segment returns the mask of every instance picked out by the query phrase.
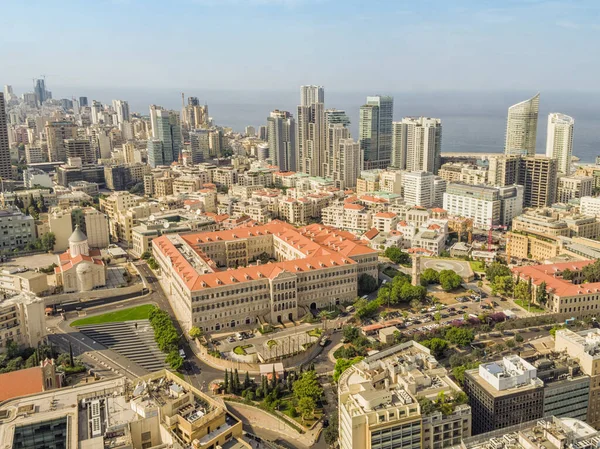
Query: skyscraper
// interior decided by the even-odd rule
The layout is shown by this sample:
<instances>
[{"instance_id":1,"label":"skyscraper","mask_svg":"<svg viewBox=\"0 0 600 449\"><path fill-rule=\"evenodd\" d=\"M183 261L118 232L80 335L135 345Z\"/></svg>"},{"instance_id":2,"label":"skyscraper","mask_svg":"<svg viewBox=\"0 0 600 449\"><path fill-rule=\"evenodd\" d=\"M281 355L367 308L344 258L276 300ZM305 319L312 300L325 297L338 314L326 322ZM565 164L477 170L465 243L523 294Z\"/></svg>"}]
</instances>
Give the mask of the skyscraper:
<instances>
[{"instance_id":1,"label":"skyscraper","mask_svg":"<svg viewBox=\"0 0 600 449\"><path fill-rule=\"evenodd\" d=\"M100 122L102 110L103 110L103 105L98 101L94 100L92 101L91 112L91 116L92 122L93 124L97 124Z\"/></svg>"},{"instance_id":2,"label":"skyscraper","mask_svg":"<svg viewBox=\"0 0 600 449\"><path fill-rule=\"evenodd\" d=\"M117 115L117 121L119 125L130 120L130 114L129 105L127 101L119 100L113 100L113 107Z\"/></svg>"},{"instance_id":3,"label":"skyscraper","mask_svg":"<svg viewBox=\"0 0 600 449\"><path fill-rule=\"evenodd\" d=\"M12 172L10 156L10 152L8 134L8 127L5 102L4 93L0 93L0 179L12 179Z\"/></svg>"},{"instance_id":4,"label":"skyscraper","mask_svg":"<svg viewBox=\"0 0 600 449\"><path fill-rule=\"evenodd\" d=\"M209 129L197 129L189 132L189 136L192 161L193 164L197 164L206 161L210 158L210 148Z\"/></svg>"},{"instance_id":5,"label":"skyscraper","mask_svg":"<svg viewBox=\"0 0 600 449\"><path fill-rule=\"evenodd\" d=\"M151 125L152 137L157 138L157 131L158 133L157 124L157 111L164 109L160 106L154 105L150 105L150 121Z\"/></svg>"},{"instance_id":6,"label":"skyscraper","mask_svg":"<svg viewBox=\"0 0 600 449\"><path fill-rule=\"evenodd\" d=\"M559 113L550 113L548 117L546 152L546 156L557 160L557 171L566 175L570 175L573 149L573 138L574 120L572 117Z\"/></svg>"},{"instance_id":7,"label":"skyscraper","mask_svg":"<svg viewBox=\"0 0 600 449\"><path fill-rule=\"evenodd\" d=\"M188 129L195 129L206 128L209 126L208 105L200 105L199 99L196 97L188 97L188 105L184 107L182 121L183 125Z\"/></svg>"},{"instance_id":8,"label":"skyscraper","mask_svg":"<svg viewBox=\"0 0 600 449\"><path fill-rule=\"evenodd\" d=\"M325 109L325 118L327 128L331 124L341 124L347 127L351 124L350 120L348 116L344 110L340 110L334 108L330 109Z\"/></svg>"},{"instance_id":9,"label":"skyscraper","mask_svg":"<svg viewBox=\"0 0 600 449\"><path fill-rule=\"evenodd\" d=\"M298 108L297 146L297 170L312 176L324 176L324 169L326 145L325 139L326 131L325 126L324 101L324 92L322 87L318 86L301 86L301 103Z\"/></svg>"},{"instance_id":10,"label":"skyscraper","mask_svg":"<svg viewBox=\"0 0 600 449\"><path fill-rule=\"evenodd\" d=\"M440 166L442 133L442 129L441 120L436 118L420 117L405 117L402 121L393 123L393 148L391 164L395 167L411 171L425 171L431 173L437 173Z\"/></svg>"},{"instance_id":11,"label":"skyscraper","mask_svg":"<svg viewBox=\"0 0 600 449\"><path fill-rule=\"evenodd\" d=\"M156 138L161 141L163 148L162 153L166 156L164 161L165 165L169 164L174 161L178 161L181 150L182 139L179 115L177 112L171 110L157 109L156 112ZM170 161L168 155L169 151L171 154Z\"/></svg>"},{"instance_id":12,"label":"skyscraper","mask_svg":"<svg viewBox=\"0 0 600 449\"><path fill-rule=\"evenodd\" d=\"M50 92L46 90L45 81L44 79L36 79L35 82L34 92L36 96L36 99L39 105L42 105L46 100L51 98L51 94Z\"/></svg>"},{"instance_id":13,"label":"skyscraper","mask_svg":"<svg viewBox=\"0 0 600 449\"><path fill-rule=\"evenodd\" d=\"M339 171L340 152L341 150L339 141L350 138L350 132L348 128L341 123L336 123L334 124L329 124L327 128L326 146L324 174L327 177L333 178L335 171Z\"/></svg>"},{"instance_id":14,"label":"skyscraper","mask_svg":"<svg viewBox=\"0 0 600 449\"><path fill-rule=\"evenodd\" d=\"M535 156L536 146L537 124L539 108L539 100L540 96L538 92L534 97L509 107L508 111L506 131L505 154L510 155Z\"/></svg>"},{"instance_id":15,"label":"skyscraper","mask_svg":"<svg viewBox=\"0 0 600 449\"><path fill-rule=\"evenodd\" d=\"M360 108L359 125L359 140L360 146L364 159L364 169L366 170L379 168L383 169L389 166L391 162L392 142L393 102L393 97L389 96L373 96L367 98L367 103Z\"/></svg>"},{"instance_id":16,"label":"skyscraper","mask_svg":"<svg viewBox=\"0 0 600 449\"><path fill-rule=\"evenodd\" d=\"M82 163L85 165L94 165L97 161L96 155L92 148L89 140L85 139L68 139L64 141L65 149L67 160L70 158L81 158Z\"/></svg>"},{"instance_id":17,"label":"skyscraper","mask_svg":"<svg viewBox=\"0 0 600 449\"><path fill-rule=\"evenodd\" d=\"M339 147L339 151L335 155L333 163L332 175L337 187L343 189L356 187L356 181L360 173L362 162L359 143L350 138L340 139L338 143Z\"/></svg>"},{"instance_id":18,"label":"skyscraper","mask_svg":"<svg viewBox=\"0 0 600 449\"><path fill-rule=\"evenodd\" d=\"M414 171L409 173L404 174L403 182L404 188L404 196L405 204L409 206L419 206L428 208L432 207L435 199L434 194L434 185L435 175L424 171Z\"/></svg>"},{"instance_id":19,"label":"skyscraper","mask_svg":"<svg viewBox=\"0 0 600 449\"><path fill-rule=\"evenodd\" d=\"M300 106L309 106L315 103L324 103L324 89L322 86L310 85L302 85L301 88L301 101Z\"/></svg>"},{"instance_id":20,"label":"skyscraper","mask_svg":"<svg viewBox=\"0 0 600 449\"><path fill-rule=\"evenodd\" d=\"M65 140L70 139L75 139L77 136L77 127L73 122L67 121L54 121L52 122L47 122L45 126L45 130L48 148L48 159L52 162L67 162L67 157L65 144Z\"/></svg>"},{"instance_id":21,"label":"skyscraper","mask_svg":"<svg viewBox=\"0 0 600 449\"><path fill-rule=\"evenodd\" d=\"M88 105L88 98L83 96L79 97L79 103L80 107L87 107Z\"/></svg>"},{"instance_id":22,"label":"skyscraper","mask_svg":"<svg viewBox=\"0 0 600 449\"><path fill-rule=\"evenodd\" d=\"M267 119L268 133L269 154L273 164L278 166L281 171L296 171L296 161L297 157L296 144L296 125L292 114L287 111L274 110Z\"/></svg>"},{"instance_id":23,"label":"skyscraper","mask_svg":"<svg viewBox=\"0 0 600 449\"><path fill-rule=\"evenodd\" d=\"M10 85L4 85L4 92L5 102L7 103L11 101L15 96L13 91L13 87Z\"/></svg>"}]
</instances>

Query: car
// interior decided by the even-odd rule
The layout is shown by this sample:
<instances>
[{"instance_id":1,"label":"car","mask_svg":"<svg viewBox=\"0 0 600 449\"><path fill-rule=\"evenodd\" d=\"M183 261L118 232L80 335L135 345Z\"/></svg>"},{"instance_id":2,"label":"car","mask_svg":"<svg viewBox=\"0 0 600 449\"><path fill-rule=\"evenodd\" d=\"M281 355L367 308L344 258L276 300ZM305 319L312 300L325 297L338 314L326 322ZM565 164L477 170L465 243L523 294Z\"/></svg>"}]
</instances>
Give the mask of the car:
<instances>
[{"instance_id":1,"label":"car","mask_svg":"<svg viewBox=\"0 0 600 449\"><path fill-rule=\"evenodd\" d=\"M181 347L179 350L179 354L184 360L186 357L186 356L185 352Z\"/></svg>"},{"instance_id":2,"label":"car","mask_svg":"<svg viewBox=\"0 0 600 449\"><path fill-rule=\"evenodd\" d=\"M463 305L459 307L464 310L469 308L467 307L469 306Z\"/></svg>"},{"instance_id":3,"label":"car","mask_svg":"<svg viewBox=\"0 0 600 449\"><path fill-rule=\"evenodd\" d=\"M502 335L509 336L514 336L515 334L514 332L505 330L505 331L501 332L504 334Z\"/></svg>"},{"instance_id":4,"label":"car","mask_svg":"<svg viewBox=\"0 0 600 449\"><path fill-rule=\"evenodd\" d=\"M442 313L440 314L441 318L444 318L442 319L447 318L450 316L450 315L446 313Z\"/></svg>"},{"instance_id":5,"label":"car","mask_svg":"<svg viewBox=\"0 0 600 449\"><path fill-rule=\"evenodd\" d=\"M449 312L454 312L456 309L454 307L450 307L446 310Z\"/></svg>"},{"instance_id":6,"label":"car","mask_svg":"<svg viewBox=\"0 0 600 449\"><path fill-rule=\"evenodd\" d=\"M227 341L230 343L234 343L236 340L234 336L229 336L231 337L228 337Z\"/></svg>"},{"instance_id":7,"label":"car","mask_svg":"<svg viewBox=\"0 0 600 449\"><path fill-rule=\"evenodd\" d=\"M416 325L421 324L422 324L422 321L416 319L412 321L412 324Z\"/></svg>"}]
</instances>

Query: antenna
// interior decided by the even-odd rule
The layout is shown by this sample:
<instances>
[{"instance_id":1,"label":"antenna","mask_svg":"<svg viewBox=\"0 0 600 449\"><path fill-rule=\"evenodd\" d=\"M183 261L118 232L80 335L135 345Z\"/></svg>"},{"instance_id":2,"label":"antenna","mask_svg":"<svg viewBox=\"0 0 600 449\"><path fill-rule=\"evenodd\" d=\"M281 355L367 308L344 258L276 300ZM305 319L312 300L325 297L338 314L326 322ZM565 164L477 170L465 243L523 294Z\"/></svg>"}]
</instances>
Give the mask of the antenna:
<instances>
[{"instance_id":1,"label":"antenna","mask_svg":"<svg viewBox=\"0 0 600 449\"><path fill-rule=\"evenodd\" d=\"M184 94L184 92L181 92L182 108L183 109L185 109Z\"/></svg>"}]
</instances>

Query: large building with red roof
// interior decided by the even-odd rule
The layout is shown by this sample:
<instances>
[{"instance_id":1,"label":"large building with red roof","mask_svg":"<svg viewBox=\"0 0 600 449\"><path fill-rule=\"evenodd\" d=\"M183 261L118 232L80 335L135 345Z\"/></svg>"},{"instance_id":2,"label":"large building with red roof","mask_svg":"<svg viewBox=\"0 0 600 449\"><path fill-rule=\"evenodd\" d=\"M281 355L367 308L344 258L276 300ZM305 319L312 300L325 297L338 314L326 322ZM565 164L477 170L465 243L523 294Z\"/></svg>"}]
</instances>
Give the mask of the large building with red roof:
<instances>
[{"instance_id":1,"label":"large building with red roof","mask_svg":"<svg viewBox=\"0 0 600 449\"><path fill-rule=\"evenodd\" d=\"M583 272L584 267L595 262L594 259L564 263L517 267L513 269L514 276L521 282L532 282L534 301L539 295L539 288L545 286L547 297L546 307L554 313L573 313L579 316L596 315L600 310L600 282L592 283L584 283ZM568 269L572 273L573 279L567 280L563 278L563 272Z\"/></svg>"},{"instance_id":2,"label":"large building with red roof","mask_svg":"<svg viewBox=\"0 0 600 449\"><path fill-rule=\"evenodd\" d=\"M264 322L273 323L296 320L311 309L326 308L357 298L357 278L364 273L377 278L378 253L351 233L318 224L297 228L287 223L276 220L265 225L237 228L229 230L178 235L164 235L153 240L153 254L161 269L163 286L179 319L185 327L196 326L207 332ZM273 262L260 263L267 258Z\"/></svg>"}]
</instances>

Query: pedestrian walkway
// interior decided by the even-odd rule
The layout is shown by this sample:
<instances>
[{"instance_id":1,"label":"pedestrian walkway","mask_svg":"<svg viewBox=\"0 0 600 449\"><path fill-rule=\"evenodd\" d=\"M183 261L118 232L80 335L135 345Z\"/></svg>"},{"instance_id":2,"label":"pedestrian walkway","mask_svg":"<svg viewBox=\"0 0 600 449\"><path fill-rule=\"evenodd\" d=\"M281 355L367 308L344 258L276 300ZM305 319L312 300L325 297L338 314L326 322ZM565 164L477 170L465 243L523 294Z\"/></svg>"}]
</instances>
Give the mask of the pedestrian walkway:
<instances>
[{"instance_id":1,"label":"pedestrian walkway","mask_svg":"<svg viewBox=\"0 0 600 449\"><path fill-rule=\"evenodd\" d=\"M163 369L167 367L164 361L166 356L158 347L155 341L153 330L148 320L140 320L136 321L97 324L78 327L79 331L88 337L136 363L136 364L150 372Z\"/></svg>"}]
</instances>

